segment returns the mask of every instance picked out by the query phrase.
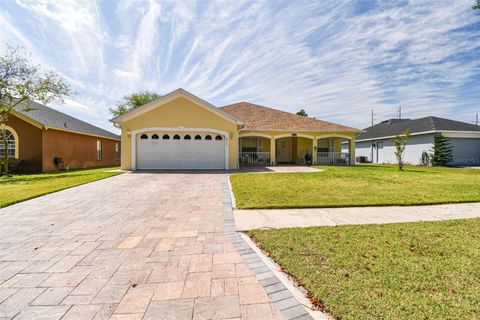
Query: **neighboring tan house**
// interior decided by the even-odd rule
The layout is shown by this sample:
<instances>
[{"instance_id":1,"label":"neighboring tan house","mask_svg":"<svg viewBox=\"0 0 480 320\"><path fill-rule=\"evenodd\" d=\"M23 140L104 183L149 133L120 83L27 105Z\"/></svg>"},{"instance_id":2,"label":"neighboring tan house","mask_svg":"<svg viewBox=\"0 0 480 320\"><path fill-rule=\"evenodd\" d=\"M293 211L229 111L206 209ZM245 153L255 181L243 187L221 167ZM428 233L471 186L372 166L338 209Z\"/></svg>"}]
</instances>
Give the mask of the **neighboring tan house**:
<instances>
[{"instance_id":1,"label":"neighboring tan house","mask_svg":"<svg viewBox=\"0 0 480 320\"><path fill-rule=\"evenodd\" d=\"M33 102L29 102L30 111L23 111L24 105L17 106L6 124L8 145L9 165L13 171L22 172L46 172L64 169L87 168L120 165L120 140L119 136L41 104ZM0 139L0 162L4 151L3 143Z\"/></svg>"},{"instance_id":2,"label":"neighboring tan house","mask_svg":"<svg viewBox=\"0 0 480 320\"><path fill-rule=\"evenodd\" d=\"M244 102L218 108L182 89L178 89L170 93L120 116L113 118L111 121L122 128L122 169L134 170L139 169L219 169L234 170L243 165L269 165L281 163L310 164L351 164L355 158L355 136L359 130L345 126L301 116L278 110ZM341 153L341 141L350 141L349 152Z\"/></svg>"},{"instance_id":3,"label":"neighboring tan house","mask_svg":"<svg viewBox=\"0 0 480 320\"><path fill-rule=\"evenodd\" d=\"M450 145L453 147L453 161L449 165L480 165L480 126L452 120L430 116L418 119L395 119L387 120L363 130L358 136L356 140L356 150L357 160L364 160L375 163L396 163L395 150L392 140L395 135L403 134L409 128L411 136L408 144L405 149L404 160L406 163L416 165L427 164L428 160L428 156L432 151L434 143L434 136L440 134L449 138Z\"/></svg>"}]
</instances>

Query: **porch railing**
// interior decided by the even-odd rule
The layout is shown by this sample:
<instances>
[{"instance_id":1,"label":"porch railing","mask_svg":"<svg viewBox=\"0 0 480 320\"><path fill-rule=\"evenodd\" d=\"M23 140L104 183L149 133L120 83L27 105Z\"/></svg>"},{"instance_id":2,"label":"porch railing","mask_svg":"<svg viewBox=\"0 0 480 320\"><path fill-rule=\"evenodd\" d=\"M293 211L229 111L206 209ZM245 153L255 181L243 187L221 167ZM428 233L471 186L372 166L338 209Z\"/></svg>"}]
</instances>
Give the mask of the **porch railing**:
<instances>
[{"instance_id":1,"label":"porch railing","mask_svg":"<svg viewBox=\"0 0 480 320\"><path fill-rule=\"evenodd\" d=\"M350 155L349 153L337 152L318 152L317 155L317 164L322 165L350 165Z\"/></svg>"},{"instance_id":2,"label":"porch railing","mask_svg":"<svg viewBox=\"0 0 480 320\"><path fill-rule=\"evenodd\" d=\"M263 165L269 165L270 163L270 152L240 152L239 161L240 165L246 166Z\"/></svg>"}]
</instances>

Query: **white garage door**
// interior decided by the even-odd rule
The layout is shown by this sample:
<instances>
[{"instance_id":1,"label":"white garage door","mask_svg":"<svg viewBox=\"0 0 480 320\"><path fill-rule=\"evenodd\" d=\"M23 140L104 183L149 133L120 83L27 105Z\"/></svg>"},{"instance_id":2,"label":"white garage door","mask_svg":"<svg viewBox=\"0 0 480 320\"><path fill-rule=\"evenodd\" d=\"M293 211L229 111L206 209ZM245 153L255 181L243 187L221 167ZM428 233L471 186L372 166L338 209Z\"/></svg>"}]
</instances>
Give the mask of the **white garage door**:
<instances>
[{"instance_id":1,"label":"white garage door","mask_svg":"<svg viewBox=\"0 0 480 320\"><path fill-rule=\"evenodd\" d=\"M149 132L137 135L137 145L136 150L137 154L136 165L137 169L225 169L225 136L212 133L191 133L183 132L179 133L171 132Z\"/></svg>"}]
</instances>

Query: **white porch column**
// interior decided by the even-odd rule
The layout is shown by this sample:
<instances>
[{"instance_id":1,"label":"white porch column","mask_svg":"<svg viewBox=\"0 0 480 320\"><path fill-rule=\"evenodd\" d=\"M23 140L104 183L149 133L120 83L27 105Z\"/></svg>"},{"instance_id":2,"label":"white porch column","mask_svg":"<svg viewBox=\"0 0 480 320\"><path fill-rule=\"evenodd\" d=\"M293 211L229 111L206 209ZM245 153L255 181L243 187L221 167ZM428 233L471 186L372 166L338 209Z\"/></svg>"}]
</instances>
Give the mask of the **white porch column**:
<instances>
[{"instance_id":1,"label":"white porch column","mask_svg":"<svg viewBox=\"0 0 480 320\"><path fill-rule=\"evenodd\" d=\"M312 140L312 163L313 165L317 165L317 160L318 162L317 155L317 139L315 136Z\"/></svg>"},{"instance_id":2,"label":"white porch column","mask_svg":"<svg viewBox=\"0 0 480 320\"><path fill-rule=\"evenodd\" d=\"M270 159L271 165L275 165L276 163L276 141L275 137L271 137L270 140Z\"/></svg>"}]
</instances>

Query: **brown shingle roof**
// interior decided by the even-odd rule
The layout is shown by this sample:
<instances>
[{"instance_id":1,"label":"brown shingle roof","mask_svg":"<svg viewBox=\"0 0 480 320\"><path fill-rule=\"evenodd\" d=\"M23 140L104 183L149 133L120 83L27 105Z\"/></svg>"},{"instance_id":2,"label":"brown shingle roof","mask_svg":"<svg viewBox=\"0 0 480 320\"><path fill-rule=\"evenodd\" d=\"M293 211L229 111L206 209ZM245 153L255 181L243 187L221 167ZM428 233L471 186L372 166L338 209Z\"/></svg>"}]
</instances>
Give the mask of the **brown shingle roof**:
<instances>
[{"instance_id":1,"label":"brown shingle roof","mask_svg":"<svg viewBox=\"0 0 480 320\"><path fill-rule=\"evenodd\" d=\"M267 107L246 102L240 102L234 104L228 105L220 108L224 111L245 122L245 128L250 129L286 130L303 131L301 130L316 131L345 131L350 132L359 130L354 128L298 115L283 111Z\"/></svg>"}]
</instances>

